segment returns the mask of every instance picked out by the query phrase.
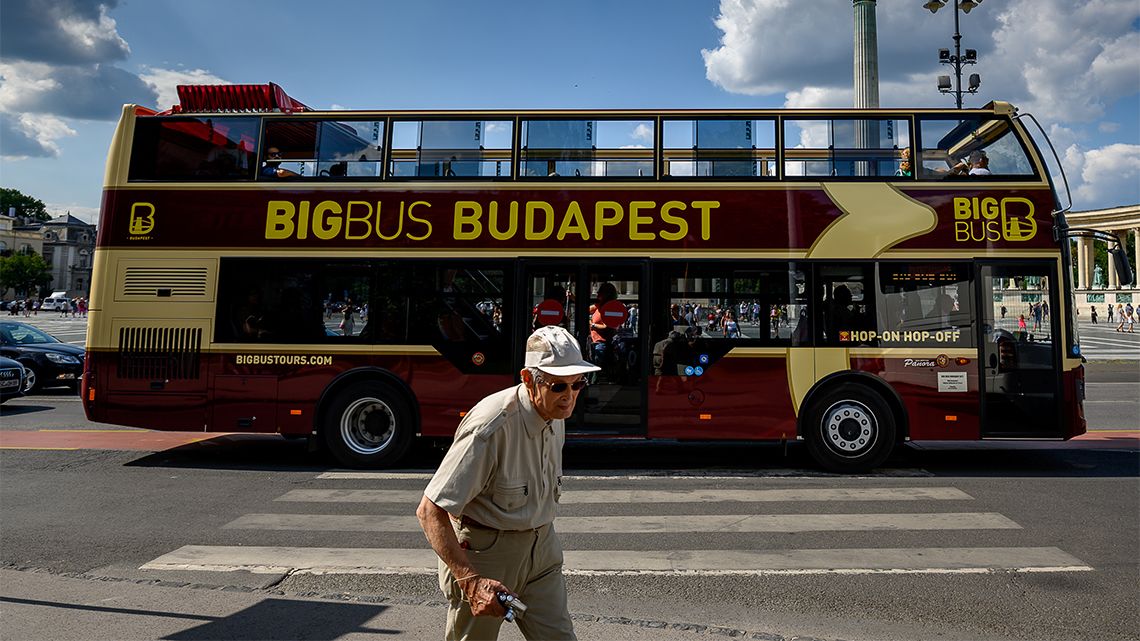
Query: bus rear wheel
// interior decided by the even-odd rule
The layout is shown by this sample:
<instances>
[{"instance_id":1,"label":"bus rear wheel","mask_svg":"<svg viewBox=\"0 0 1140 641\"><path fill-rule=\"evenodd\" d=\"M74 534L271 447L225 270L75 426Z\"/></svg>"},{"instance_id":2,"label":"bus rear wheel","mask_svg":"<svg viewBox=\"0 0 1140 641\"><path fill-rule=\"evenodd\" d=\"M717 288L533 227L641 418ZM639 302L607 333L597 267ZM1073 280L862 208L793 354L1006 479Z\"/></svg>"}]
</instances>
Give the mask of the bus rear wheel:
<instances>
[{"instance_id":1,"label":"bus rear wheel","mask_svg":"<svg viewBox=\"0 0 1140 641\"><path fill-rule=\"evenodd\" d=\"M325 444L336 461L345 466L359 468L380 468L392 466L402 458L410 446L414 430L412 414L406 399L387 385L374 381L361 381L351 384L337 393L324 414L322 429Z\"/></svg>"},{"instance_id":2,"label":"bus rear wheel","mask_svg":"<svg viewBox=\"0 0 1140 641\"><path fill-rule=\"evenodd\" d=\"M826 391L812 403L806 418L806 435L810 451L816 462L829 471L844 473L866 472L884 462L894 448L896 429L894 414L881 396L865 386L852 383L845 383Z\"/></svg>"}]
</instances>

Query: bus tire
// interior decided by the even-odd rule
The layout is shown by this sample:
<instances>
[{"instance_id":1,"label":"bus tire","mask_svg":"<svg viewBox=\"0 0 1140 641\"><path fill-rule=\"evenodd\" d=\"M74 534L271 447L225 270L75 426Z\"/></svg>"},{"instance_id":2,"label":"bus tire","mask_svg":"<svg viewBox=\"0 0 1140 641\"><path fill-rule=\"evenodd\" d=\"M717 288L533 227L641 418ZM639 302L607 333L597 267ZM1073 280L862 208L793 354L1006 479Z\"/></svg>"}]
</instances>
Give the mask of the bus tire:
<instances>
[{"instance_id":1,"label":"bus tire","mask_svg":"<svg viewBox=\"0 0 1140 641\"><path fill-rule=\"evenodd\" d=\"M358 468L383 468L393 466L405 455L412 441L414 430L413 416L406 398L389 386L373 379L351 383L335 395L323 416L322 429L325 444L330 454L343 466Z\"/></svg>"},{"instance_id":2,"label":"bus tire","mask_svg":"<svg viewBox=\"0 0 1140 641\"><path fill-rule=\"evenodd\" d=\"M896 439L895 416L887 402L878 394L864 385L853 383L844 383L824 391L812 403L806 416L805 433L811 455L819 465L832 472L847 473L866 472L883 463L891 453Z\"/></svg>"}]
</instances>

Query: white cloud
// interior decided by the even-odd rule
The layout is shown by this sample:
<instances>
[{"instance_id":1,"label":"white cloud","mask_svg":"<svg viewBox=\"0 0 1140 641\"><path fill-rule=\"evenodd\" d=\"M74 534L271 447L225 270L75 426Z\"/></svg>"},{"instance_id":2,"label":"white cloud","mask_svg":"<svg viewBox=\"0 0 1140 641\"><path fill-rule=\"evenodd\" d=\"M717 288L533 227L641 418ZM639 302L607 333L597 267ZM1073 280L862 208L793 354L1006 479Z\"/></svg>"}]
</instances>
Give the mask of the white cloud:
<instances>
[{"instance_id":1,"label":"white cloud","mask_svg":"<svg viewBox=\"0 0 1140 641\"><path fill-rule=\"evenodd\" d=\"M29 114L12 115L8 114L0 114L0 118L3 122L0 128L4 142L2 154L5 159L14 160L32 157L55 157L60 155L60 148L56 141L64 137L75 136L77 132L71 128L61 119L51 115Z\"/></svg>"},{"instance_id":2,"label":"white cloud","mask_svg":"<svg viewBox=\"0 0 1140 641\"><path fill-rule=\"evenodd\" d=\"M852 104L853 96L853 88L839 88L808 86L801 89L788 91L785 95L784 107L791 109L803 109L848 107Z\"/></svg>"},{"instance_id":3,"label":"white cloud","mask_svg":"<svg viewBox=\"0 0 1140 641\"><path fill-rule=\"evenodd\" d=\"M4 0L4 19L0 24L0 55L9 60L35 61L67 65L97 63L124 59L131 53L127 42L117 33L117 23L106 13L117 4L116 0L53 0L47 3L40 0Z\"/></svg>"},{"instance_id":4,"label":"white cloud","mask_svg":"<svg viewBox=\"0 0 1140 641\"><path fill-rule=\"evenodd\" d=\"M635 140L640 140L652 144L654 135L653 127L641 122L635 128L631 134L631 138Z\"/></svg>"},{"instance_id":5,"label":"white cloud","mask_svg":"<svg viewBox=\"0 0 1140 641\"><path fill-rule=\"evenodd\" d=\"M1074 209L1080 210L1131 204L1140 202L1140 145L1118 143L1083 152L1074 146L1067 149L1065 162L1072 180L1074 172L1078 177L1078 184L1073 191Z\"/></svg>"},{"instance_id":6,"label":"white cloud","mask_svg":"<svg viewBox=\"0 0 1140 641\"><path fill-rule=\"evenodd\" d=\"M1120 128L1120 123L1115 122L1111 121L1103 121L1098 124L1098 130L1099 132L1108 134L1117 132Z\"/></svg>"},{"instance_id":7,"label":"white cloud","mask_svg":"<svg viewBox=\"0 0 1140 641\"><path fill-rule=\"evenodd\" d=\"M108 16L116 0L56 0L46 3L35 0L5 0L0 30L0 119L0 155L10 159L59 156L61 150L56 140L77 134L64 119L113 120L119 117L122 103L135 102L146 104L153 101L154 93L134 74L113 65L130 54L130 48L118 33L115 21Z\"/></svg>"},{"instance_id":8,"label":"white cloud","mask_svg":"<svg viewBox=\"0 0 1140 641\"><path fill-rule=\"evenodd\" d=\"M178 70L144 67L144 71L140 75L141 80L157 93L157 106L161 111L179 103L177 92L177 85L184 84L232 84L204 69Z\"/></svg>"}]
</instances>

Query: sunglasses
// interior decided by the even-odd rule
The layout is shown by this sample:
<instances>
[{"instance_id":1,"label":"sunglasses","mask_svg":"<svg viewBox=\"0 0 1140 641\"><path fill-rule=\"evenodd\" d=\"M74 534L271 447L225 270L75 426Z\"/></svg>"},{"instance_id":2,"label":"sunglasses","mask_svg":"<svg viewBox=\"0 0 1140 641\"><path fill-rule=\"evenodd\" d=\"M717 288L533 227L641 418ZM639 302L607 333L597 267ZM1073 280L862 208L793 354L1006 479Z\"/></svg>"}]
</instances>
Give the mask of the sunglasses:
<instances>
[{"instance_id":1,"label":"sunglasses","mask_svg":"<svg viewBox=\"0 0 1140 641\"><path fill-rule=\"evenodd\" d=\"M540 378L536 378L534 382L547 386L553 392L559 394L566 392L568 388L576 392L582 391L589 383L584 379L580 379L572 383L560 382L549 382Z\"/></svg>"}]
</instances>

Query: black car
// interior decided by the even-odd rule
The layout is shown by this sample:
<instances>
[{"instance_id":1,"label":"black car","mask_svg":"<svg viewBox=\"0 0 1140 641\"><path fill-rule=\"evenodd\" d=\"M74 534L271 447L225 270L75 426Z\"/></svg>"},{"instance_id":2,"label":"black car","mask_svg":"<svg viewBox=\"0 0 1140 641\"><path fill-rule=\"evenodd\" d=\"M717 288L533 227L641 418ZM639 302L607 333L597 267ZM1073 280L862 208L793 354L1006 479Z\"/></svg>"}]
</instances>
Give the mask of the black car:
<instances>
[{"instance_id":1,"label":"black car","mask_svg":"<svg viewBox=\"0 0 1140 641\"><path fill-rule=\"evenodd\" d=\"M9 321L0 321L0 355L19 361L26 370L24 392L28 393L48 387L64 385L77 390L82 375L85 352L83 348L61 342L49 334L28 324Z\"/></svg>"},{"instance_id":2,"label":"black car","mask_svg":"<svg viewBox=\"0 0 1140 641\"><path fill-rule=\"evenodd\" d=\"M0 357L0 403L23 395L24 391L25 377L25 370L19 362L8 358Z\"/></svg>"}]
</instances>

